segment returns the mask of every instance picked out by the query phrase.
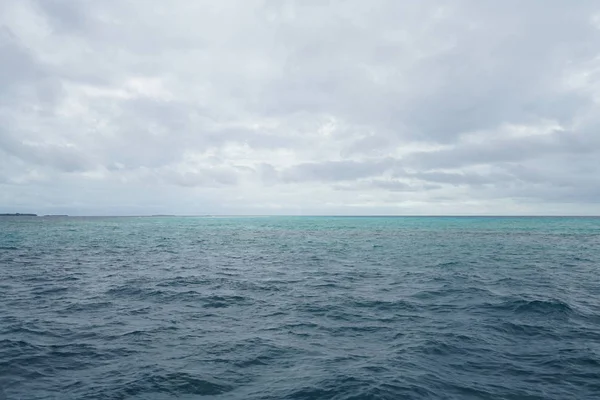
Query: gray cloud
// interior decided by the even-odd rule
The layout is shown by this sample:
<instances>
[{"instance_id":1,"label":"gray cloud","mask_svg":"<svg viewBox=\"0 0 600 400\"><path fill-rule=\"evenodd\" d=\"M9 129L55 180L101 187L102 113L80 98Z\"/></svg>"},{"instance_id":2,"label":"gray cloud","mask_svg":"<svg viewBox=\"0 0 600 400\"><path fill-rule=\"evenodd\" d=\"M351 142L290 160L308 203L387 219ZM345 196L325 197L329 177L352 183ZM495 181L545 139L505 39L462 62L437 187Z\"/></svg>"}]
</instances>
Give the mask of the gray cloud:
<instances>
[{"instance_id":1,"label":"gray cloud","mask_svg":"<svg viewBox=\"0 0 600 400\"><path fill-rule=\"evenodd\" d=\"M600 97L600 6L594 1L583 0L569 4L558 0L487 2L460 0L445 2L248 0L201 1L109 0L101 2L65 0L0 1L0 208L12 211L87 213L381 213L528 213L600 213L597 201L600 171L600 120L596 114Z\"/></svg>"},{"instance_id":2,"label":"gray cloud","mask_svg":"<svg viewBox=\"0 0 600 400\"><path fill-rule=\"evenodd\" d=\"M331 161L320 163L303 163L287 169L282 172L284 182L320 181L331 182L353 180L366 177L380 175L393 165L393 160L387 159L366 162L348 161Z\"/></svg>"}]
</instances>

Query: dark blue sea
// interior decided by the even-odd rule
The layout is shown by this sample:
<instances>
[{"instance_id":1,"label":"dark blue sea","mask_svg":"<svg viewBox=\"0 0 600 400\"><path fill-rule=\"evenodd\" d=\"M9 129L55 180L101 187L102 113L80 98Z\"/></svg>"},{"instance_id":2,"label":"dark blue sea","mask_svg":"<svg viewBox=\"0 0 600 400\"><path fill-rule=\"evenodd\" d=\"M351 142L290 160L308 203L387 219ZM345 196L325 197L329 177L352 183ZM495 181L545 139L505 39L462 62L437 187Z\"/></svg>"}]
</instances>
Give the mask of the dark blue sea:
<instances>
[{"instance_id":1,"label":"dark blue sea","mask_svg":"<svg viewBox=\"0 0 600 400\"><path fill-rule=\"evenodd\" d=\"M13 399L465 399L600 399L600 218L416 217L245 217L220 218L184 217L90 218L0 217L0 398Z\"/></svg>"}]
</instances>

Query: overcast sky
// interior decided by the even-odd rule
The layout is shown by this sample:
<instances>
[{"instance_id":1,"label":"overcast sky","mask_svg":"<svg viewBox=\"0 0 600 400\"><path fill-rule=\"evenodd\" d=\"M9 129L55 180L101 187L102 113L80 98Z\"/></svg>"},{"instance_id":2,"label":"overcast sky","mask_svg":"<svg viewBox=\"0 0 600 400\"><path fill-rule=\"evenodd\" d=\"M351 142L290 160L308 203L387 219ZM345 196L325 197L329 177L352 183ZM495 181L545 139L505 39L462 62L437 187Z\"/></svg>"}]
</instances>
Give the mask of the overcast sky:
<instances>
[{"instance_id":1,"label":"overcast sky","mask_svg":"<svg viewBox=\"0 0 600 400\"><path fill-rule=\"evenodd\" d=\"M0 212L68 213L74 215L195 214L600 214L600 1L530 0L526 1L274 0L201 1L193 0L0 0Z\"/></svg>"}]
</instances>

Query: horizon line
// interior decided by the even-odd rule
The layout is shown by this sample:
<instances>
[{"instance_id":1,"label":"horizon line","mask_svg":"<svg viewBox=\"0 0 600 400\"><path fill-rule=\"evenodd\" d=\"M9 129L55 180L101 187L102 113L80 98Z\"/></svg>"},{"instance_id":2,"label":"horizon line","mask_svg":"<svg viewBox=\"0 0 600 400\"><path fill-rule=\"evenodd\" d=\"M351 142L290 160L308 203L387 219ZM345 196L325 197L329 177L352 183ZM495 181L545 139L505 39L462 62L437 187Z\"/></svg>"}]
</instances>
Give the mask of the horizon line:
<instances>
[{"instance_id":1,"label":"horizon line","mask_svg":"<svg viewBox=\"0 0 600 400\"><path fill-rule=\"evenodd\" d=\"M142 214L120 215L98 214L81 215L61 214L12 213L0 213L0 216L29 217L52 217L59 218L72 217L70 218L81 217L130 218L138 217L143 218L160 217L164 218L173 217L194 217L198 218L217 217L356 217L360 218L377 217L398 217L402 218L411 217L483 217L498 218L503 217L508 218L531 217L578 218L587 217L596 218L600 216L596 214L585 215L577 214L570 215L562 214L553 215L547 214L451 214Z\"/></svg>"}]
</instances>

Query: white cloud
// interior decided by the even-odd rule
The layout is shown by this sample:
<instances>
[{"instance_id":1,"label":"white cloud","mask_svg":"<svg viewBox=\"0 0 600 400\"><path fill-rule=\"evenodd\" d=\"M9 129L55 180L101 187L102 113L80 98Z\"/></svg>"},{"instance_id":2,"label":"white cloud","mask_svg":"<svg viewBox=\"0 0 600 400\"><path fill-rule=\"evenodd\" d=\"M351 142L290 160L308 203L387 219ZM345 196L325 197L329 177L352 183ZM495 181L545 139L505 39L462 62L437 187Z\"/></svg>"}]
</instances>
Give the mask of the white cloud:
<instances>
[{"instance_id":1,"label":"white cloud","mask_svg":"<svg viewBox=\"0 0 600 400\"><path fill-rule=\"evenodd\" d=\"M600 55L599 4L589 1L482 2L470 0L444 2L251 0L205 1L109 0L101 2L66 0L0 0L0 208L7 211L62 212L73 214L234 213L387 214L562 214L599 213L600 139L598 118Z\"/></svg>"}]
</instances>

